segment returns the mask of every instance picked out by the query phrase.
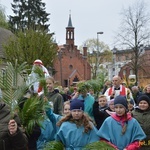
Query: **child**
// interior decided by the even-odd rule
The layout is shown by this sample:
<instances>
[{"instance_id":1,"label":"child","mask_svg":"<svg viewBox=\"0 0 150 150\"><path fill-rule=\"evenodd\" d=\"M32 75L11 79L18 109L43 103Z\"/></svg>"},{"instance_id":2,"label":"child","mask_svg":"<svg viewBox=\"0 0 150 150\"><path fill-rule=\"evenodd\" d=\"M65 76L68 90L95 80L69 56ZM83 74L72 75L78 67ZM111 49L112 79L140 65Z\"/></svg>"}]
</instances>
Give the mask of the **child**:
<instances>
[{"instance_id":1,"label":"child","mask_svg":"<svg viewBox=\"0 0 150 150\"><path fill-rule=\"evenodd\" d=\"M129 102L128 100L128 109L131 114L134 109L134 100L132 99L131 98Z\"/></svg>"},{"instance_id":2,"label":"child","mask_svg":"<svg viewBox=\"0 0 150 150\"><path fill-rule=\"evenodd\" d=\"M102 95L100 95L98 99L98 103L96 100L93 106L93 110L94 120L95 120L97 129L99 129L104 121L109 115L105 110L108 108L107 100L106 96Z\"/></svg>"},{"instance_id":3,"label":"child","mask_svg":"<svg viewBox=\"0 0 150 150\"><path fill-rule=\"evenodd\" d=\"M63 107L64 105L63 110L63 114L64 116L70 113L70 101L68 101L64 102L64 103Z\"/></svg>"},{"instance_id":4,"label":"child","mask_svg":"<svg viewBox=\"0 0 150 150\"><path fill-rule=\"evenodd\" d=\"M135 118L132 118L130 113L127 113L128 109L126 97L120 95L115 97L114 102L115 113L113 113L110 117L106 118L103 124L97 133L101 139L102 140L104 140L109 143L113 145L117 148L115 149L124 150L138 150L140 145L139 146L139 142L145 138L146 136L140 125Z\"/></svg>"},{"instance_id":5,"label":"child","mask_svg":"<svg viewBox=\"0 0 150 150\"><path fill-rule=\"evenodd\" d=\"M138 107L135 108L133 112L132 110L132 113L133 117L137 119L137 120L140 124L146 135L147 136L146 139L139 143L141 143L141 147L140 150L149 150L150 148L150 142L149 144L150 138L150 98L146 95L141 95L137 100Z\"/></svg>"},{"instance_id":6,"label":"child","mask_svg":"<svg viewBox=\"0 0 150 150\"><path fill-rule=\"evenodd\" d=\"M111 99L108 103L108 110L114 112L114 99Z\"/></svg>"},{"instance_id":7,"label":"child","mask_svg":"<svg viewBox=\"0 0 150 150\"><path fill-rule=\"evenodd\" d=\"M37 142L37 150L42 150L46 144L47 142L55 140L55 138L58 128L56 125L56 124L63 116L53 113L52 109L50 108L46 110L47 117L46 115L45 118L45 119L43 123L42 122L41 134ZM65 103L64 101L63 110L63 115L65 116L70 113L70 101L66 101Z\"/></svg>"},{"instance_id":8,"label":"child","mask_svg":"<svg viewBox=\"0 0 150 150\"><path fill-rule=\"evenodd\" d=\"M112 99L108 101L108 107L105 111L109 114L109 116L114 113L114 99Z\"/></svg>"},{"instance_id":9,"label":"child","mask_svg":"<svg viewBox=\"0 0 150 150\"><path fill-rule=\"evenodd\" d=\"M71 101L70 106L71 113L64 117L58 122L58 126L60 126L60 127L56 135L56 141L61 141L65 147L66 150L74 149L79 150L81 150L86 144L100 140L98 139L100 138L96 135L97 131L92 122L90 122L90 118L84 113L84 103L83 101L78 99L75 99Z\"/></svg>"}]
</instances>

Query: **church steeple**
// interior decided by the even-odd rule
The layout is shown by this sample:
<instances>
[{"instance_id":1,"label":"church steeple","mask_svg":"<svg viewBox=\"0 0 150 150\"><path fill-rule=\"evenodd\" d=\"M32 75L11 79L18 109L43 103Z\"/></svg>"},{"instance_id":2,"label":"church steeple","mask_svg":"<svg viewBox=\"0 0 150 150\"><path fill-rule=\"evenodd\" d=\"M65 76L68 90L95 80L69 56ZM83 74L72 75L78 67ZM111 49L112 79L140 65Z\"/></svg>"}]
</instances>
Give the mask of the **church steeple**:
<instances>
[{"instance_id":1,"label":"church steeple","mask_svg":"<svg viewBox=\"0 0 150 150\"><path fill-rule=\"evenodd\" d=\"M71 14L69 14L69 18L68 25L66 28L66 44L71 46L69 47L73 49L74 45L74 27L72 25Z\"/></svg>"},{"instance_id":2,"label":"church steeple","mask_svg":"<svg viewBox=\"0 0 150 150\"><path fill-rule=\"evenodd\" d=\"M69 14L69 15L68 27L74 27L72 25L71 14Z\"/></svg>"}]
</instances>

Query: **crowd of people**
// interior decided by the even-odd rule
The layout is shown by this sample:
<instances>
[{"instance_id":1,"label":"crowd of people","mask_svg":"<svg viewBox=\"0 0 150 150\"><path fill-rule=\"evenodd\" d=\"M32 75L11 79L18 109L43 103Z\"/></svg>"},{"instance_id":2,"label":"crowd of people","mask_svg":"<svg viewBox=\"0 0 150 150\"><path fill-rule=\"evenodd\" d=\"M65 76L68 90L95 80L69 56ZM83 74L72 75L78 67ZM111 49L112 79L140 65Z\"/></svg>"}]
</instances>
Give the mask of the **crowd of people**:
<instances>
[{"instance_id":1,"label":"crowd of people","mask_svg":"<svg viewBox=\"0 0 150 150\"><path fill-rule=\"evenodd\" d=\"M41 126L37 125L34 130L34 134L30 135L26 135L25 129L22 128L20 119L16 114L12 117L8 106L3 102L3 98L1 95L0 108L0 150L43 150L46 144L51 141L57 141L61 142L66 150L81 150L85 146L90 143L101 141L105 142L117 150L149 150L150 148L150 100L150 84L147 85L144 90L141 91L137 86L133 86L130 88L124 86L120 77L117 75L113 77L112 82L105 83L103 90L99 92L99 97L95 100L94 94L94 90L90 89L78 90L78 87L74 87L73 92L70 91L68 87L64 87L64 92L62 93L55 89L55 83L54 78L50 76L40 60L36 60L33 65L33 69L26 84L29 85L30 96L35 95L40 98L40 100L44 101L51 107L46 107L43 111L44 118L41 122ZM47 92L45 94L38 80L37 74L34 71L36 65L40 66L45 74Z\"/></svg>"}]
</instances>

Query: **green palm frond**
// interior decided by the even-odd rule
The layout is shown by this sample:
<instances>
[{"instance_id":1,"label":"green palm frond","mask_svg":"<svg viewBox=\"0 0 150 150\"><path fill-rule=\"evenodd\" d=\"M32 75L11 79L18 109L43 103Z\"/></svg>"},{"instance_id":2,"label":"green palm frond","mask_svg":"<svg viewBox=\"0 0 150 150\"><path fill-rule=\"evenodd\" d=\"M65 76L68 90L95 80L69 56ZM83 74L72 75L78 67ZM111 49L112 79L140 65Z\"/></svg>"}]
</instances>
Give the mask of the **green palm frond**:
<instances>
[{"instance_id":1,"label":"green palm frond","mask_svg":"<svg viewBox=\"0 0 150 150\"><path fill-rule=\"evenodd\" d=\"M112 147L112 146L105 142L101 141L96 141L98 142L94 142L86 145L82 150L114 150L116 149Z\"/></svg>"},{"instance_id":2,"label":"green palm frond","mask_svg":"<svg viewBox=\"0 0 150 150\"><path fill-rule=\"evenodd\" d=\"M31 133L33 128L36 124L41 124L39 123L43 118L43 111L46 107L44 103L46 103L43 101L39 99L41 98L36 97L32 97L24 101L21 101L23 97L29 87L26 84L22 77L25 72L26 74L28 66L25 62L20 65L17 63L17 59L14 65L13 64L8 62L6 67L4 68L3 72L0 72L0 87L2 91L2 100L7 104L10 106L12 118L13 118L14 114L14 113L18 113L19 116L22 124L28 134L29 134ZM22 102L22 106L24 107L20 108L21 104L21 102ZM23 80L18 80L21 78Z\"/></svg>"},{"instance_id":3,"label":"green palm frond","mask_svg":"<svg viewBox=\"0 0 150 150\"><path fill-rule=\"evenodd\" d=\"M16 111L17 107L17 102L20 97L24 94L27 88L25 84L20 85L19 87L18 82L19 77L21 77L22 72L25 71L26 71L27 64L25 63L24 63L20 65L17 63L17 59L14 66L13 67L12 63L8 62L6 68L5 67L1 73L0 71L0 87L2 91L3 101L10 106L11 110L11 113L13 117L13 113Z\"/></svg>"},{"instance_id":4,"label":"green palm frond","mask_svg":"<svg viewBox=\"0 0 150 150\"><path fill-rule=\"evenodd\" d=\"M32 133L32 132L33 127L37 124L40 125L40 123L44 118L43 111L45 107L45 102L38 97L32 97L30 98L25 100L24 104L22 109L20 109L19 114L19 116L21 120L21 122L27 133L28 134Z\"/></svg>"},{"instance_id":5,"label":"green palm frond","mask_svg":"<svg viewBox=\"0 0 150 150\"><path fill-rule=\"evenodd\" d=\"M58 141L51 141L46 144L44 149L42 150L64 150L64 147L62 143Z\"/></svg>"}]
</instances>

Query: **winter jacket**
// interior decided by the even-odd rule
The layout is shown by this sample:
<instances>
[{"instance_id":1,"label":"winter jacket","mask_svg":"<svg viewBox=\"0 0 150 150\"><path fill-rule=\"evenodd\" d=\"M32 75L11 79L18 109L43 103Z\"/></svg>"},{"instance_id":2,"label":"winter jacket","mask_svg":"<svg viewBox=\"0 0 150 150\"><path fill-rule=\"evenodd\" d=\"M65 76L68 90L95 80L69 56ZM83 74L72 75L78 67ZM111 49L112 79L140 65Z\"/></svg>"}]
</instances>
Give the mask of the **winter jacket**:
<instances>
[{"instance_id":1,"label":"winter jacket","mask_svg":"<svg viewBox=\"0 0 150 150\"><path fill-rule=\"evenodd\" d=\"M133 117L137 119L137 120L140 124L147 137L141 142L141 146L140 150L150 150L150 109L146 110L148 111L143 111L138 108L134 108L136 109L132 111L132 113Z\"/></svg>"},{"instance_id":2,"label":"winter jacket","mask_svg":"<svg viewBox=\"0 0 150 150\"><path fill-rule=\"evenodd\" d=\"M105 107L100 109L99 106L98 102L96 100L93 106L93 110L94 120L95 120L97 129L99 129L106 118L110 116L106 111L107 108L108 110L108 106Z\"/></svg>"},{"instance_id":3,"label":"winter jacket","mask_svg":"<svg viewBox=\"0 0 150 150\"><path fill-rule=\"evenodd\" d=\"M8 106L2 102L0 102L0 150L27 150L27 144L28 144L26 135L22 132L21 128L19 128L20 125L19 121L20 123L18 116L15 115L13 119L17 122L18 126L17 132L13 135L10 134L8 130L8 124L11 118L10 110Z\"/></svg>"}]
</instances>

